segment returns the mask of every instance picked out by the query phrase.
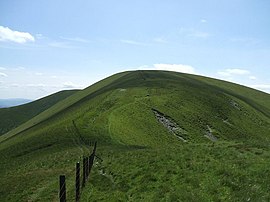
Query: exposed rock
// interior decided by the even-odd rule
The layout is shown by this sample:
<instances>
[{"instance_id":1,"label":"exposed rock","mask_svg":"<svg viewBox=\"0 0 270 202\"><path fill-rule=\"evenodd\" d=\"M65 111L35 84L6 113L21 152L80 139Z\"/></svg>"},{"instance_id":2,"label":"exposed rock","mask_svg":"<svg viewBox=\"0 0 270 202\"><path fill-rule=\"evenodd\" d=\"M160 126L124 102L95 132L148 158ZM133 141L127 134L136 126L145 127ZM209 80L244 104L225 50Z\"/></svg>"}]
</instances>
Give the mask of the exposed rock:
<instances>
[{"instance_id":1,"label":"exposed rock","mask_svg":"<svg viewBox=\"0 0 270 202\"><path fill-rule=\"evenodd\" d=\"M207 127L208 131L206 131L206 135L203 135L212 141L215 142L219 140L213 135L213 128L212 130L208 124Z\"/></svg>"},{"instance_id":2,"label":"exposed rock","mask_svg":"<svg viewBox=\"0 0 270 202\"><path fill-rule=\"evenodd\" d=\"M234 125L230 123L228 119L226 119L221 121L224 121L222 122L230 126L232 126Z\"/></svg>"},{"instance_id":3,"label":"exposed rock","mask_svg":"<svg viewBox=\"0 0 270 202\"><path fill-rule=\"evenodd\" d=\"M187 135L189 133L183 129L174 121L169 117L164 115L164 114L154 109L152 109L158 121L163 124L163 126L167 128L169 132L173 133L173 134L181 140L185 142L187 142L187 140L183 138L183 135Z\"/></svg>"},{"instance_id":4,"label":"exposed rock","mask_svg":"<svg viewBox=\"0 0 270 202\"><path fill-rule=\"evenodd\" d=\"M236 101L232 100L230 100L230 104L235 108L239 110L241 110L240 106Z\"/></svg>"}]
</instances>

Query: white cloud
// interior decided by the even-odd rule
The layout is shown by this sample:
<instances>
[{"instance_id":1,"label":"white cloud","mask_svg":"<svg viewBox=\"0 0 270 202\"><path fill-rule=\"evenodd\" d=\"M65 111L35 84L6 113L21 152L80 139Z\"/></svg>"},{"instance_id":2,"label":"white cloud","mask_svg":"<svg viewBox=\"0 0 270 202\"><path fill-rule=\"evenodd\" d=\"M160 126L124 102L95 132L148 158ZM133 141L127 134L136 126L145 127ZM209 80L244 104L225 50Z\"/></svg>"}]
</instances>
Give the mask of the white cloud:
<instances>
[{"instance_id":1,"label":"white cloud","mask_svg":"<svg viewBox=\"0 0 270 202\"><path fill-rule=\"evenodd\" d=\"M44 75L44 74L40 72L36 72L35 74L36 76L40 76Z\"/></svg>"},{"instance_id":2,"label":"white cloud","mask_svg":"<svg viewBox=\"0 0 270 202\"><path fill-rule=\"evenodd\" d=\"M10 85L12 86L10 87L16 87L14 88L21 87L19 84L15 83L14 83Z\"/></svg>"},{"instance_id":3,"label":"white cloud","mask_svg":"<svg viewBox=\"0 0 270 202\"><path fill-rule=\"evenodd\" d=\"M12 70L17 71L25 70L27 68L20 66L17 67L12 69Z\"/></svg>"},{"instance_id":4,"label":"white cloud","mask_svg":"<svg viewBox=\"0 0 270 202\"><path fill-rule=\"evenodd\" d=\"M182 28L184 27L180 28L179 33L185 36L190 37L196 38L205 39L211 36L208 32L206 32L194 29L195 28Z\"/></svg>"},{"instance_id":5,"label":"white cloud","mask_svg":"<svg viewBox=\"0 0 270 202\"><path fill-rule=\"evenodd\" d=\"M249 76L249 79L252 80L256 80L258 78L254 76Z\"/></svg>"},{"instance_id":6,"label":"white cloud","mask_svg":"<svg viewBox=\"0 0 270 202\"><path fill-rule=\"evenodd\" d=\"M230 38L229 40L234 43L238 43L239 44L249 46L258 45L262 42L260 40L255 38L249 37L237 37L233 38Z\"/></svg>"},{"instance_id":7,"label":"white cloud","mask_svg":"<svg viewBox=\"0 0 270 202\"><path fill-rule=\"evenodd\" d=\"M270 84L260 84L258 85L250 85L251 87L256 88L267 90L270 90Z\"/></svg>"},{"instance_id":8,"label":"white cloud","mask_svg":"<svg viewBox=\"0 0 270 202\"><path fill-rule=\"evenodd\" d=\"M179 72L193 74L195 74L195 68L191 66L182 64L154 64L154 68L157 70L163 70Z\"/></svg>"},{"instance_id":9,"label":"white cloud","mask_svg":"<svg viewBox=\"0 0 270 202\"><path fill-rule=\"evenodd\" d=\"M7 27L0 26L0 41L10 41L18 43L25 43L29 41L32 42L30 41L34 42L35 40L35 38L29 33L25 32L21 32L12 30Z\"/></svg>"},{"instance_id":10,"label":"white cloud","mask_svg":"<svg viewBox=\"0 0 270 202\"><path fill-rule=\"evenodd\" d=\"M260 84L256 85L249 85L249 87L264 91L265 92L266 92L270 93L270 84Z\"/></svg>"},{"instance_id":11,"label":"white cloud","mask_svg":"<svg viewBox=\"0 0 270 202\"><path fill-rule=\"evenodd\" d=\"M38 84L28 84L25 86L30 87L42 87L42 88L47 86L47 85L40 83Z\"/></svg>"},{"instance_id":12,"label":"white cloud","mask_svg":"<svg viewBox=\"0 0 270 202\"><path fill-rule=\"evenodd\" d=\"M251 85L254 87L264 89L270 89L270 84L261 84L257 85Z\"/></svg>"},{"instance_id":13,"label":"white cloud","mask_svg":"<svg viewBox=\"0 0 270 202\"><path fill-rule=\"evenodd\" d=\"M81 86L77 85L72 82L68 81L69 82L64 82L63 84L63 88L81 88Z\"/></svg>"},{"instance_id":14,"label":"white cloud","mask_svg":"<svg viewBox=\"0 0 270 202\"><path fill-rule=\"evenodd\" d=\"M203 19L201 19L200 22L203 23L207 23L207 20Z\"/></svg>"},{"instance_id":15,"label":"white cloud","mask_svg":"<svg viewBox=\"0 0 270 202\"><path fill-rule=\"evenodd\" d=\"M8 75L4 73L0 72L0 77L8 77Z\"/></svg>"},{"instance_id":16,"label":"white cloud","mask_svg":"<svg viewBox=\"0 0 270 202\"><path fill-rule=\"evenodd\" d=\"M78 37L71 38L67 37L59 37L62 39L75 42L86 43L91 43L92 41Z\"/></svg>"},{"instance_id":17,"label":"white cloud","mask_svg":"<svg viewBox=\"0 0 270 202\"><path fill-rule=\"evenodd\" d=\"M198 74L195 70L195 68L189 65L179 64L172 64L158 63L160 64L146 65L142 65L138 67L134 67L124 68L123 72L124 71L137 70L159 70L170 71L186 73L191 74Z\"/></svg>"},{"instance_id":18,"label":"white cloud","mask_svg":"<svg viewBox=\"0 0 270 202\"><path fill-rule=\"evenodd\" d=\"M191 33L188 35L196 38L207 38L211 35L209 33L200 31L195 31Z\"/></svg>"},{"instance_id":19,"label":"white cloud","mask_svg":"<svg viewBox=\"0 0 270 202\"><path fill-rule=\"evenodd\" d=\"M0 70L6 70L6 68L2 67L0 67Z\"/></svg>"},{"instance_id":20,"label":"white cloud","mask_svg":"<svg viewBox=\"0 0 270 202\"><path fill-rule=\"evenodd\" d=\"M157 37L153 39L155 42L160 43L167 43L168 42L165 38L161 37Z\"/></svg>"},{"instance_id":21,"label":"white cloud","mask_svg":"<svg viewBox=\"0 0 270 202\"><path fill-rule=\"evenodd\" d=\"M221 76L228 77L235 75L249 75L250 73L250 71L243 69L233 68L235 69L226 69L222 71L220 71L217 73Z\"/></svg>"},{"instance_id":22,"label":"white cloud","mask_svg":"<svg viewBox=\"0 0 270 202\"><path fill-rule=\"evenodd\" d=\"M49 38L39 33L35 35L37 39L47 39Z\"/></svg>"},{"instance_id":23,"label":"white cloud","mask_svg":"<svg viewBox=\"0 0 270 202\"><path fill-rule=\"evenodd\" d=\"M128 40L124 39L119 41L121 41L121 43L133 45L146 46L150 45L151 44L136 41L132 40Z\"/></svg>"},{"instance_id":24,"label":"white cloud","mask_svg":"<svg viewBox=\"0 0 270 202\"><path fill-rule=\"evenodd\" d=\"M50 47L57 48L75 48L75 47L70 45L69 43L63 42L52 42L48 44Z\"/></svg>"}]
</instances>

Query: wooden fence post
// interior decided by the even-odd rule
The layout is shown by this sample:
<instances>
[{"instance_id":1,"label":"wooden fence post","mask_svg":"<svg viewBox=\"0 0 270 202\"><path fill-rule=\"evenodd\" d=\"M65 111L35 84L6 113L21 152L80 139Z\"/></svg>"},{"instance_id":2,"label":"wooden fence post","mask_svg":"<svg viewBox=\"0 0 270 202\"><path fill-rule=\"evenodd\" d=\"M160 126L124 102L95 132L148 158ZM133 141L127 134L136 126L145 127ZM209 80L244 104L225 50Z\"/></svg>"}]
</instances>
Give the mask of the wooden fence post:
<instances>
[{"instance_id":1,"label":"wooden fence post","mask_svg":"<svg viewBox=\"0 0 270 202\"><path fill-rule=\"evenodd\" d=\"M86 172L85 170L86 174L86 180L88 180L89 172L89 159L90 158L86 157Z\"/></svg>"},{"instance_id":2,"label":"wooden fence post","mask_svg":"<svg viewBox=\"0 0 270 202\"><path fill-rule=\"evenodd\" d=\"M97 141L96 143L95 141L93 151L91 155L89 157L89 172L88 170L89 174L89 176L93 165L93 164L95 156L96 149L97 145Z\"/></svg>"},{"instance_id":3,"label":"wooden fence post","mask_svg":"<svg viewBox=\"0 0 270 202\"><path fill-rule=\"evenodd\" d=\"M89 175L90 175L93 164L93 152L89 157Z\"/></svg>"},{"instance_id":4,"label":"wooden fence post","mask_svg":"<svg viewBox=\"0 0 270 202\"><path fill-rule=\"evenodd\" d=\"M75 196L76 202L78 202L80 197L80 162L77 162L76 165L76 179L75 184L76 194Z\"/></svg>"},{"instance_id":5,"label":"wooden fence post","mask_svg":"<svg viewBox=\"0 0 270 202\"><path fill-rule=\"evenodd\" d=\"M83 173L82 186L83 188L85 186L86 178L86 159L87 158L83 157Z\"/></svg>"},{"instance_id":6,"label":"wooden fence post","mask_svg":"<svg viewBox=\"0 0 270 202\"><path fill-rule=\"evenodd\" d=\"M95 154L97 145L97 142L95 142L94 145L93 153Z\"/></svg>"},{"instance_id":7,"label":"wooden fence post","mask_svg":"<svg viewBox=\"0 0 270 202\"><path fill-rule=\"evenodd\" d=\"M60 185L59 196L60 202L66 202L66 190L65 179L65 175L60 175Z\"/></svg>"}]
</instances>

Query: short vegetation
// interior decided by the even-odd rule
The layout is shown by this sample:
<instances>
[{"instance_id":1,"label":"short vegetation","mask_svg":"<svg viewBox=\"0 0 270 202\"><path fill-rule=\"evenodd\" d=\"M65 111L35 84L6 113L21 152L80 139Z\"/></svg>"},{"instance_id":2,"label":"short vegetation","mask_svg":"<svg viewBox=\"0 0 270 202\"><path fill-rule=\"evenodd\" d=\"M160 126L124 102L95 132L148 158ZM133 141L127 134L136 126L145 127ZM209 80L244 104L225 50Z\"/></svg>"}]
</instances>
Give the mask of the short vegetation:
<instances>
[{"instance_id":1,"label":"short vegetation","mask_svg":"<svg viewBox=\"0 0 270 202\"><path fill-rule=\"evenodd\" d=\"M74 200L75 194L74 180L75 176L75 162L82 161L81 156L91 153L93 141L98 141L97 156L94 166L90 175L90 179L81 196L81 201L270 201L269 189L270 175L269 168L270 146L270 95L262 92L238 85L218 80L197 76L172 72L160 71L134 71L120 73L107 78L83 90L66 97L16 128L0 136L0 201L58 201L59 174L66 174L67 180L67 197L68 201ZM39 107L34 104L32 110Z\"/></svg>"}]
</instances>

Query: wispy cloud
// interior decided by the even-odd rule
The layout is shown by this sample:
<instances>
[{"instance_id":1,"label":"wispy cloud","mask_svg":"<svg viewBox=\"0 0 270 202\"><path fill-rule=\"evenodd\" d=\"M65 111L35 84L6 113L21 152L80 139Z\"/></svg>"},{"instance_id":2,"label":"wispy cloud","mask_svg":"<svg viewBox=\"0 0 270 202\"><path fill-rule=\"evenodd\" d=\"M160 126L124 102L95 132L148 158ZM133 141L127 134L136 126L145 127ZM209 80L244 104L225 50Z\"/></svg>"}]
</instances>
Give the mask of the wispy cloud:
<instances>
[{"instance_id":1,"label":"wispy cloud","mask_svg":"<svg viewBox=\"0 0 270 202\"><path fill-rule=\"evenodd\" d=\"M60 38L65 40L74 42L87 43L91 43L92 41L82 38L78 37L71 38L69 37L60 37Z\"/></svg>"},{"instance_id":2,"label":"wispy cloud","mask_svg":"<svg viewBox=\"0 0 270 202\"><path fill-rule=\"evenodd\" d=\"M35 35L37 39L42 40L50 39L48 37L43 35L44 34L39 33Z\"/></svg>"},{"instance_id":3,"label":"wispy cloud","mask_svg":"<svg viewBox=\"0 0 270 202\"><path fill-rule=\"evenodd\" d=\"M72 82L68 81L68 82L63 83L63 88L67 89L78 88L82 88L82 86L75 84Z\"/></svg>"},{"instance_id":4,"label":"wispy cloud","mask_svg":"<svg viewBox=\"0 0 270 202\"><path fill-rule=\"evenodd\" d=\"M14 88L22 87L20 85L16 83L12 83L10 86Z\"/></svg>"},{"instance_id":5,"label":"wispy cloud","mask_svg":"<svg viewBox=\"0 0 270 202\"><path fill-rule=\"evenodd\" d=\"M249 76L249 79L252 80L256 80L258 78L254 76Z\"/></svg>"},{"instance_id":6,"label":"wispy cloud","mask_svg":"<svg viewBox=\"0 0 270 202\"><path fill-rule=\"evenodd\" d=\"M40 72L36 72L35 75L38 76L42 76L44 74Z\"/></svg>"},{"instance_id":7,"label":"wispy cloud","mask_svg":"<svg viewBox=\"0 0 270 202\"><path fill-rule=\"evenodd\" d=\"M0 67L0 70L6 70L6 68L4 67Z\"/></svg>"},{"instance_id":8,"label":"wispy cloud","mask_svg":"<svg viewBox=\"0 0 270 202\"><path fill-rule=\"evenodd\" d=\"M0 72L0 77L8 77L8 75L6 73Z\"/></svg>"},{"instance_id":9,"label":"wispy cloud","mask_svg":"<svg viewBox=\"0 0 270 202\"><path fill-rule=\"evenodd\" d=\"M151 45L149 43L145 43L137 41L132 40L128 40L124 39L119 41L121 42L121 43L133 45L142 46L146 46Z\"/></svg>"},{"instance_id":10,"label":"wispy cloud","mask_svg":"<svg viewBox=\"0 0 270 202\"><path fill-rule=\"evenodd\" d=\"M199 31L195 31L191 33L188 35L196 38L206 38L210 37L210 34L206 32Z\"/></svg>"},{"instance_id":11,"label":"wispy cloud","mask_svg":"<svg viewBox=\"0 0 270 202\"><path fill-rule=\"evenodd\" d=\"M250 71L245 69L241 69L236 68L232 69L226 69L222 71L218 71L218 73L220 76L229 77L235 75L250 75Z\"/></svg>"},{"instance_id":12,"label":"wispy cloud","mask_svg":"<svg viewBox=\"0 0 270 202\"><path fill-rule=\"evenodd\" d=\"M161 43L167 43L168 41L163 37L157 37L153 39L154 42Z\"/></svg>"},{"instance_id":13,"label":"wispy cloud","mask_svg":"<svg viewBox=\"0 0 270 202\"><path fill-rule=\"evenodd\" d=\"M155 64L153 65L156 70L162 70L171 71L180 72L184 73L195 74L195 68L189 65L179 64Z\"/></svg>"},{"instance_id":14,"label":"wispy cloud","mask_svg":"<svg viewBox=\"0 0 270 202\"><path fill-rule=\"evenodd\" d=\"M138 67L131 68L127 68L127 70L135 70L133 69L142 70L160 70L171 71L185 73L193 74L197 74L195 68L189 65L181 64L174 64L158 63L159 64L147 65L142 65Z\"/></svg>"},{"instance_id":15,"label":"wispy cloud","mask_svg":"<svg viewBox=\"0 0 270 202\"><path fill-rule=\"evenodd\" d=\"M9 41L22 44L28 42L34 42L35 40L35 39L30 33L26 32L15 31L10 29L11 28L0 26L0 41Z\"/></svg>"},{"instance_id":16,"label":"wispy cloud","mask_svg":"<svg viewBox=\"0 0 270 202\"><path fill-rule=\"evenodd\" d=\"M193 28L182 28L184 27L180 28L179 33L185 36L189 37L198 38L205 39L211 36L211 34L207 32L199 30L197 30Z\"/></svg>"},{"instance_id":17,"label":"wispy cloud","mask_svg":"<svg viewBox=\"0 0 270 202\"><path fill-rule=\"evenodd\" d=\"M207 20L205 19L201 19L200 22L203 23L207 23Z\"/></svg>"},{"instance_id":18,"label":"wispy cloud","mask_svg":"<svg viewBox=\"0 0 270 202\"><path fill-rule=\"evenodd\" d=\"M235 38L230 38L229 40L234 43L245 45L249 46L256 45L260 44L260 40L250 37L233 37Z\"/></svg>"},{"instance_id":19,"label":"wispy cloud","mask_svg":"<svg viewBox=\"0 0 270 202\"><path fill-rule=\"evenodd\" d=\"M66 42L58 42L54 41L56 42L51 42L47 45L49 45L49 47L58 48L65 48L63 49L68 48L75 48L75 46L73 46Z\"/></svg>"},{"instance_id":20,"label":"wispy cloud","mask_svg":"<svg viewBox=\"0 0 270 202\"><path fill-rule=\"evenodd\" d=\"M266 92L270 93L270 84L258 84L256 85L249 85L249 87L253 88Z\"/></svg>"},{"instance_id":21,"label":"wispy cloud","mask_svg":"<svg viewBox=\"0 0 270 202\"><path fill-rule=\"evenodd\" d=\"M39 84L28 84L25 86L30 87L43 87L41 88L48 86L48 85L41 83L37 83Z\"/></svg>"}]
</instances>

